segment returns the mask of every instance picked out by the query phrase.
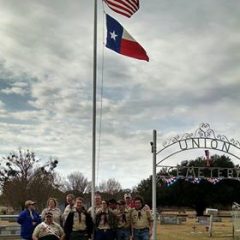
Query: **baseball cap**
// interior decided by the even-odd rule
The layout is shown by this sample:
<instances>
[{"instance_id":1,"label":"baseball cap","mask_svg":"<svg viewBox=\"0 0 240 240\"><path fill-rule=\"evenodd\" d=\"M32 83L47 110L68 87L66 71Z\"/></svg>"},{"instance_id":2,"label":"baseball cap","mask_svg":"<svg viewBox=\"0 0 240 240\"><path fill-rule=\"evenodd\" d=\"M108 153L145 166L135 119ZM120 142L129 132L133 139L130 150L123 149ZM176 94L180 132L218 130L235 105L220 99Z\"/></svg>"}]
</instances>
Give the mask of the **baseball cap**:
<instances>
[{"instance_id":1,"label":"baseball cap","mask_svg":"<svg viewBox=\"0 0 240 240\"><path fill-rule=\"evenodd\" d=\"M29 205L33 205L37 203L31 200L27 200L26 202L25 200L25 207L28 207Z\"/></svg>"}]
</instances>

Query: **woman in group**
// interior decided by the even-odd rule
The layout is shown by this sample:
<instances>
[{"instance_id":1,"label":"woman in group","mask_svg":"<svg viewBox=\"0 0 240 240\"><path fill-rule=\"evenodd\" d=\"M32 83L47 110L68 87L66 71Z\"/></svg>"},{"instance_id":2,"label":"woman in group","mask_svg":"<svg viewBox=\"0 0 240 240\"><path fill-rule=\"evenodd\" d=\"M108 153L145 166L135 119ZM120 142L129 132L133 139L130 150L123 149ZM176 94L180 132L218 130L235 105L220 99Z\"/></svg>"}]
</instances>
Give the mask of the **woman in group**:
<instances>
[{"instance_id":1,"label":"woman in group","mask_svg":"<svg viewBox=\"0 0 240 240\"><path fill-rule=\"evenodd\" d=\"M55 198L50 197L47 202L47 207L44 209L43 210L41 214L42 219L45 219L45 214L51 212L53 215L53 221L60 225L62 225L62 221L61 217L62 215L61 211L57 206L57 202Z\"/></svg>"},{"instance_id":2,"label":"woman in group","mask_svg":"<svg viewBox=\"0 0 240 240\"><path fill-rule=\"evenodd\" d=\"M77 196L73 210L69 213L66 219L64 226L64 230L66 235L66 239L69 240L87 240L92 237L91 236L93 229L93 223L92 219L90 215L86 210L83 205L83 198Z\"/></svg>"}]
</instances>

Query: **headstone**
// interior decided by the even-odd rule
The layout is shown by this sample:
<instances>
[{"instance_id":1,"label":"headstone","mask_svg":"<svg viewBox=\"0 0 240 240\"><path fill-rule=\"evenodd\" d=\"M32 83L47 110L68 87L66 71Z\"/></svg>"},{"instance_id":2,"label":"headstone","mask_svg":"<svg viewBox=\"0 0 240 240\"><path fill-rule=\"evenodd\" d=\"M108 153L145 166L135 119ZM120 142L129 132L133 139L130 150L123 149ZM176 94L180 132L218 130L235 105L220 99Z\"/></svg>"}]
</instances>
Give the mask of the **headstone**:
<instances>
[{"instance_id":1,"label":"headstone","mask_svg":"<svg viewBox=\"0 0 240 240\"><path fill-rule=\"evenodd\" d=\"M202 225L209 225L209 217L205 216L200 216L197 218L197 222Z\"/></svg>"},{"instance_id":2,"label":"headstone","mask_svg":"<svg viewBox=\"0 0 240 240\"><path fill-rule=\"evenodd\" d=\"M180 218L176 216L168 216L164 215L166 216L161 215L160 218L160 224L171 224L175 225L183 223L182 222Z\"/></svg>"}]
</instances>

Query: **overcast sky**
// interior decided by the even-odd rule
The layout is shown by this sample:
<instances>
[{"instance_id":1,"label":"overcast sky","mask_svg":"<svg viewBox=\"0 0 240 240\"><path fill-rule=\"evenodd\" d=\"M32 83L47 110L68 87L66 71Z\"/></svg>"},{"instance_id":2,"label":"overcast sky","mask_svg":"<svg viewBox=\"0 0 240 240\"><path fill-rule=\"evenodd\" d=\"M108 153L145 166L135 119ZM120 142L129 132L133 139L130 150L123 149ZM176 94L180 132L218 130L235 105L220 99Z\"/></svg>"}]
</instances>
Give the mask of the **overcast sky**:
<instances>
[{"instance_id":1,"label":"overcast sky","mask_svg":"<svg viewBox=\"0 0 240 240\"><path fill-rule=\"evenodd\" d=\"M207 122L216 132L240 140L239 120L240 116L239 104L240 100L240 2L235 0L140 0L140 10L130 19L116 14L105 6L105 10L122 24L127 30L147 51L150 61L146 62L122 56L104 47L106 29L102 2L98 0L98 69L97 110L97 183L114 177L125 188L131 188L152 174L152 158L150 144L153 128L158 131L158 149L162 148L162 141L177 134L194 131L203 122ZM51 156L59 158L58 172L63 176L78 170L91 181L92 82L93 44L93 0L23 0L0 0L0 154L4 156L20 147L34 151L38 157L45 161ZM189 158L203 156L203 151L187 152L171 160L173 165ZM101 133L101 139L99 135L102 81L103 87Z\"/></svg>"}]
</instances>

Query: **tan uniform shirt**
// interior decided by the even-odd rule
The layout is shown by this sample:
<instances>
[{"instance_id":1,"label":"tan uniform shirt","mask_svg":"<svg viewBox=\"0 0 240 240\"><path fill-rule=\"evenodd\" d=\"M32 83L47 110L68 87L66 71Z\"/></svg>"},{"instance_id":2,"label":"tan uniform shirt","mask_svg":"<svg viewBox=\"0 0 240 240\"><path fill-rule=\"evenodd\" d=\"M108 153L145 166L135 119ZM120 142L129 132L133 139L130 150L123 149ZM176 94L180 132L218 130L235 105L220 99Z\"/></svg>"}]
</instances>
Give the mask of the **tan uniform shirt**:
<instances>
[{"instance_id":1,"label":"tan uniform shirt","mask_svg":"<svg viewBox=\"0 0 240 240\"><path fill-rule=\"evenodd\" d=\"M74 211L73 222L73 226L72 231L82 231L86 230L87 226L86 225L86 215L82 213L81 212L79 216L79 213L76 211Z\"/></svg>"},{"instance_id":2,"label":"tan uniform shirt","mask_svg":"<svg viewBox=\"0 0 240 240\"><path fill-rule=\"evenodd\" d=\"M60 225L54 222L53 223L49 225L45 222L43 222L36 226L36 228L34 230L33 235L34 237L39 238L49 235L55 235L59 237L59 238L64 235L64 232Z\"/></svg>"},{"instance_id":3,"label":"tan uniform shirt","mask_svg":"<svg viewBox=\"0 0 240 240\"><path fill-rule=\"evenodd\" d=\"M150 228L150 224L153 220L151 213L149 210L142 209L140 210L133 209L131 216L132 224L134 229L137 229Z\"/></svg>"},{"instance_id":4,"label":"tan uniform shirt","mask_svg":"<svg viewBox=\"0 0 240 240\"><path fill-rule=\"evenodd\" d=\"M101 215L101 217L98 227L98 229L105 230L106 229L110 229L110 226L108 222L108 211L110 210L107 210L106 213L106 215ZM98 211L98 212L99 213L101 210ZM106 220L105 218L106 216Z\"/></svg>"},{"instance_id":5,"label":"tan uniform shirt","mask_svg":"<svg viewBox=\"0 0 240 240\"><path fill-rule=\"evenodd\" d=\"M132 209L128 208L127 208L123 211L125 212L120 212L120 210L118 210L117 214L118 224L118 228L130 228L131 224L131 215Z\"/></svg>"}]
</instances>

